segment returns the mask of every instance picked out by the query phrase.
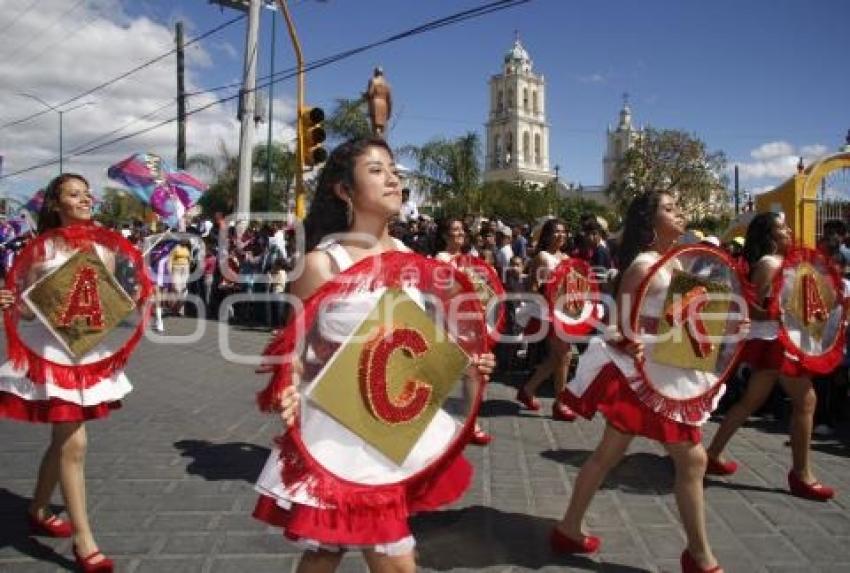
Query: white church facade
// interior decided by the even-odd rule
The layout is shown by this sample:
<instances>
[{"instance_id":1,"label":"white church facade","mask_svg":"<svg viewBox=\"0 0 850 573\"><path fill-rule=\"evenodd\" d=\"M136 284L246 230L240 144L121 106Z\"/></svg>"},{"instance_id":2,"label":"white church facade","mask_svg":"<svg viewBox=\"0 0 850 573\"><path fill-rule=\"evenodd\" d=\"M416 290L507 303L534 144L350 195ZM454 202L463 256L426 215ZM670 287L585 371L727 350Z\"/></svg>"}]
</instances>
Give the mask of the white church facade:
<instances>
[{"instance_id":1,"label":"white church facade","mask_svg":"<svg viewBox=\"0 0 850 573\"><path fill-rule=\"evenodd\" d=\"M533 62L517 37L513 46L505 55L502 73L493 75L490 80L490 104L489 119L486 125L486 147L484 177L485 181L505 180L526 182L539 185L549 184L556 176L550 168L549 145L549 126L546 120L545 78L533 72Z\"/></svg>"}]
</instances>

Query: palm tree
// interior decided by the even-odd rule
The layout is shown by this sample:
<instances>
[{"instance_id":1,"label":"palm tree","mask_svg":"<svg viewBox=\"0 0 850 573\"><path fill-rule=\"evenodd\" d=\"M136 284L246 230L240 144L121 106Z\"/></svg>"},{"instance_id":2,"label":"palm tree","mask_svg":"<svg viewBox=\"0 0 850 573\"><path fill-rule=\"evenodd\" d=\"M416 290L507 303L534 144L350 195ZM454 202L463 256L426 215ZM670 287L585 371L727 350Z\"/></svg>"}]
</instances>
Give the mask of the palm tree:
<instances>
[{"instance_id":1,"label":"palm tree","mask_svg":"<svg viewBox=\"0 0 850 573\"><path fill-rule=\"evenodd\" d=\"M480 183L481 171L479 162L480 144L478 135L474 131L453 140L435 139L419 147L410 145L400 148L399 153L413 158L419 164L415 176L423 187L429 189L433 199L446 206L448 210L460 214L476 212L481 209L481 187Z\"/></svg>"},{"instance_id":2,"label":"palm tree","mask_svg":"<svg viewBox=\"0 0 850 573\"><path fill-rule=\"evenodd\" d=\"M239 166L238 155L230 152L222 140L218 147L218 154L197 154L188 159L187 168L205 175L212 183L199 202L207 215L217 212L230 213L235 209ZM285 146L280 144L273 144L270 149L264 144L255 146L252 155L252 168L255 175L264 175L268 164L267 157L271 154L271 164L272 186L270 191L265 182L252 184L250 209L254 211L272 211L278 208L285 208L285 201L291 189L295 173L295 154Z\"/></svg>"},{"instance_id":3,"label":"palm tree","mask_svg":"<svg viewBox=\"0 0 850 573\"><path fill-rule=\"evenodd\" d=\"M372 135L371 126L368 117L366 100L362 97L358 99L337 98L335 110L325 119L325 127L330 140L341 141L354 138L368 137Z\"/></svg>"}]
</instances>

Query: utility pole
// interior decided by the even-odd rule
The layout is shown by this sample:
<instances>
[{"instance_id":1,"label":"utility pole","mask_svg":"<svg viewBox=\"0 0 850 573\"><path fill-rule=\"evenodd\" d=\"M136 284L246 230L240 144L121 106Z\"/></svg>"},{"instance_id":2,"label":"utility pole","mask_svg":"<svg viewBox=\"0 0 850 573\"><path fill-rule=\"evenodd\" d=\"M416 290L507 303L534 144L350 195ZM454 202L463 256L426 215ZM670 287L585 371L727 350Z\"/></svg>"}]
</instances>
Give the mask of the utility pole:
<instances>
[{"instance_id":1,"label":"utility pole","mask_svg":"<svg viewBox=\"0 0 850 573\"><path fill-rule=\"evenodd\" d=\"M184 73L185 63L183 25L182 21L178 21L175 26L176 51L177 65L177 107L178 119L177 152L176 163L178 169L186 169L186 103Z\"/></svg>"},{"instance_id":2,"label":"utility pole","mask_svg":"<svg viewBox=\"0 0 850 573\"><path fill-rule=\"evenodd\" d=\"M248 10L248 24L246 38L246 47L243 86L241 96L241 120L238 181L237 192L237 232L240 236L246 227L250 217L250 206L252 175L252 151L254 140L255 98L259 17L262 0L250 0Z\"/></svg>"},{"instance_id":3,"label":"utility pole","mask_svg":"<svg viewBox=\"0 0 850 573\"><path fill-rule=\"evenodd\" d=\"M275 56L276 42L276 17L272 13L270 63L270 72L271 78L268 89L268 124L267 147L266 160L267 158L266 173L266 201L265 207L266 211L271 211L272 173L272 149L273 127L273 114L274 106L273 102L274 94Z\"/></svg>"},{"instance_id":4,"label":"utility pole","mask_svg":"<svg viewBox=\"0 0 850 573\"><path fill-rule=\"evenodd\" d=\"M304 181L305 149L304 135L301 123L301 115L305 109L304 84L304 66L302 52L292 18L288 9L286 0L277 0L278 6L286 21L296 58L297 80L297 134L295 179L296 183L295 196L295 214L298 220L303 220L306 215L306 191Z\"/></svg>"},{"instance_id":5,"label":"utility pole","mask_svg":"<svg viewBox=\"0 0 850 573\"><path fill-rule=\"evenodd\" d=\"M740 200L739 177L739 168L737 163L734 168L734 199L735 215L738 215L740 211Z\"/></svg>"}]
</instances>

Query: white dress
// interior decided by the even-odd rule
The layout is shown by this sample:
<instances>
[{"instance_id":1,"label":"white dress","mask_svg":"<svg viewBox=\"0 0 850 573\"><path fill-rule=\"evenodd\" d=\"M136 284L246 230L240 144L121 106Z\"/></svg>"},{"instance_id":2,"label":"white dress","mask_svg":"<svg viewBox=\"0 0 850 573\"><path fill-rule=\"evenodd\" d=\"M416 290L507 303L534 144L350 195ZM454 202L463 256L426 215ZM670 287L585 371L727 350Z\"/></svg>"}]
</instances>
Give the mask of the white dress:
<instances>
[{"instance_id":1,"label":"white dress","mask_svg":"<svg viewBox=\"0 0 850 573\"><path fill-rule=\"evenodd\" d=\"M120 406L120 400L133 389L124 371L118 371L88 387L61 384L47 372L46 379L43 383L34 381L28 377L26 365L17 366L10 360L0 366L0 417L37 422L68 422L99 418L108 415L109 411ZM38 319L19 321L18 333L25 345L44 358L62 365L89 364L106 358L110 353L102 343L78 360L74 359L44 324ZM73 253L65 250L54 250L47 255L43 273L47 274L65 263ZM103 250L97 245L96 252L103 259Z\"/></svg>"},{"instance_id":2,"label":"white dress","mask_svg":"<svg viewBox=\"0 0 850 573\"><path fill-rule=\"evenodd\" d=\"M458 422L440 408L410 453L401 465L396 465L377 450L319 408L303 408L300 428L302 438L315 460L332 473L350 482L373 485L397 483L413 474L441 455L460 430ZM265 497L274 499L279 509L290 510L294 503L326 510L321 501L311 496L304 483L284 484L282 479L283 467L280 449L274 447L255 485L256 491ZM337 305L319 316L323 337L329 340L342 341L348 337L369 313L383 294L382 289L371 292L351 295L344 300L343 307ZM413 549L415 542L411 534L388 543L372 544L328 544L316 539L294 538L286 536L304 549L314 550L319 548L330 550L369 548L390 555L406 554ZM328 254L342 273L353 263L346 251L338 242L316 247ZM319 359L308 347L304 367L322 367ZM419 298L415 290L406 289L406 293L415 301Z\"/></svg>"}]
</instances>

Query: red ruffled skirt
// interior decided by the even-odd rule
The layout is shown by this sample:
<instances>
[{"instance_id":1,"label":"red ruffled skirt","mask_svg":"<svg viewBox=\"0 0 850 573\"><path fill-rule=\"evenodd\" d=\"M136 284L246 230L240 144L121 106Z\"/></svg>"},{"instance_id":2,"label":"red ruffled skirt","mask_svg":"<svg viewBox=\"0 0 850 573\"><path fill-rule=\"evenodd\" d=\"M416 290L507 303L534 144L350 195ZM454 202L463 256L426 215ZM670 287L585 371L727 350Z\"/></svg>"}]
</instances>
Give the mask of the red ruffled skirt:
<instances>
[{"instance_id":1,"label":"red ruffled skirt","mask_svg":"<svg viewBox=\"0 0 850 573\"><path fill-rule=\"evenodd\" d=\"M596 412L601 412L609 424L623 433L643 436L664 443L690 442L701 443L701 432L699 427L675 421L655 412L640 401L617 366L612 362L608 362L600 371L580 398L566 388L560 395L560 400L586 419L592 419Z\"/></svg>"},{"instance_id":2,"label":"red ruffled skirt","mask_svg":"<svg viewBox=\"0 0 850 573\"><path fill-rule=\"evenodd\" d=\"M57 399L29 401L17 395L0 391L0 418L7 418L25 422L46 423L81 422L107 417L112 411L122 407L121 401L101 403L89 406L85 406Z\"/></svg>"},{"instance_id":3,"label":"red ruffled skirt","mask_svg":"<svg viewBox=\"0 0 850 573\"><path fill-rule=\"evenodd\" d=\"M741 360L748 363L754 371L765 370L779 370L780 374L789 377L804 377L812 375L798 361L790 357L785 351L780 341L776 339L752 339L746 341Z\"/></svg>"},{"instance_id":4,"label":"red ruffled skirt","mask_svg":"<svg viewBox=\"0 0 850 573\"><path fill-rule=\"evenodd\" d=\"M276 499L267 495L261 495L252 515L259 520L284 530L284 535L291 540L315 540L323 545L338 546L366 546L393 543L410 535L408 517L416 512L436 509L459 499L469 486L473 471L471 464L462 456L458 456L442 473L423 483L414 489L408 490L406 502L391 509L360 508L352 511L342 512L335 508L319 508L294 502L288 510L279 506Z\"/></svg>"}]
</instances>

